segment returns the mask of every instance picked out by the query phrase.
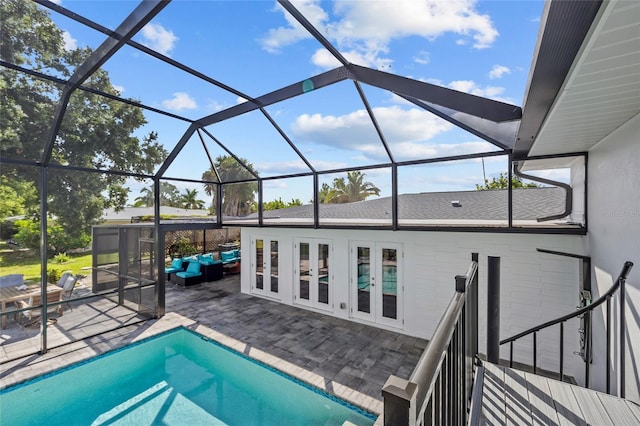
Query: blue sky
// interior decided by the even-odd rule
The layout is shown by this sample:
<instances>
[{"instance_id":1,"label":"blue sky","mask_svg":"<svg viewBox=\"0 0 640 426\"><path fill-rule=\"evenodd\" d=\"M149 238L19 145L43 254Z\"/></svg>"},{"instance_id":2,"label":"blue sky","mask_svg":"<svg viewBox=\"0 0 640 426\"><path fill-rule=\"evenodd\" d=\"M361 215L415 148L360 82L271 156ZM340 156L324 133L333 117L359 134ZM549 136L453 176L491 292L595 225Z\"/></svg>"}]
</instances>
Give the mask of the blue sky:
<instances>
[{"instance_id":1,"label":"blue sky","mask_svg":"<svg viewBox=\"0 0 640 426\"><path fill-rule=\"evenodd\" d=\"M518 105L522 102L544 2L540 1L348 1L294 1L294 5L353 63ZM338 66L337 61L274 1L173 1L133 39L250 96L256 97ZM374 164L388 161L352 82L345 81L265 108L317 170ZM240 98L126 46L104 65L120 94L195 120L244 101ZM362 85L396 160L410 160L493 150L489 144L378 88ZM250 161L263 177L308 171L296 154L258 111L206 128L238 155ZM400 193L473 189L483 178L482 162L469 161L459 164L412 167L400 171ZM113 30L138 5L135 1L80 1L62 0L57 3ZM197 179L209 167L199 139L192 138L165 176ZM157 130L162 144L171 151L189 124L145 111L148 123L139 134ZM306 203L312 196L309 178L265 182L265 200L299 198ZM51 16L64 31L68 46L99 46L105 36L52 12ZM388 170L369 170L366 177L382 189L382 196L390 195L390 174ZM485 159L485 172L490 177L507 170L505 158ZM180 188L198 188L202 199L207 199L200 184L175 183ZM213 156L225 153L209 140L207 144ZM132 184L132 199L142 185ZM325 176L320 181L330 182L334 176Z\"/></svg>"}]
</instances>

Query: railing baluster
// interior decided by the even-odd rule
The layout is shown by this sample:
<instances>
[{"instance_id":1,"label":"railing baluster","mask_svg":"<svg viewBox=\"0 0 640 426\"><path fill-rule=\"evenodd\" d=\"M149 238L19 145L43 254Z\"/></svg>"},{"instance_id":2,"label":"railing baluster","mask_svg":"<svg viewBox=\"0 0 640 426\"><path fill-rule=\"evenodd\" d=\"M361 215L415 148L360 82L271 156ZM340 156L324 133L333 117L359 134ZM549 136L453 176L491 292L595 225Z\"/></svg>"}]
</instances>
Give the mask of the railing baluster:
<instances>
[{"instance_id":1,"label":"railing baluster","mask_svg":"<svg viewBox=\"0 0 640 426\"><path fill-rule=\"evenodd\" d=\"M533 373L536 374L537 372L537 331L533 333Z\"/></svg>"},{"instance_id":2,"label":"railing baluster","mask_svg":"<svg viewBox=\"0 0 640 426\"><path fill-rule=\"evenodd\" d=\"M610 346L611 342L611 296L607 296L606 301L606 308L607 312L606 323L606 390L607 394L611 394L610 386L611 366L611 350Z\"/></svg>"},{"instance_id":3,"label":"railing baluster","mask_svg":"<svg viewBox=\"0 0 640 426\"><path fill-rule=\"evenodd\" d=\"M536 326L501 341L500 345L510 343L510 353L509 366L513 367L513 347L515 341L527 336L533 333L533 371L537 374L537 332L560 323L560 376L562 381L564 377L564 322L580 316L584 316L584 347L585 373L585 387L590 388L590 369L592 358L593 332L592 316L594 309L606 303L605 332L606 336L606 392L611 394L611 379L612 363L618 362L617 372L621 375L618 382L620 391L618 396L624 397L625 393L626 365L626 343L625 300L626 296L624 286L627 278L633 266L633 262L627 261L613 286L592 303L571 313ZM619 334L619 341L618 359L613 360L612 352L613 316L611 300L616 291L620 291Z\"/></svg>"},{"instance_id":4,"label":"railing baluster","mask_svg":"<svg viewBox=\"0 0 640 426\"><path fill-rule=\"evenodd\" d=\"M626 359L626 333L625 310L625 279L620 279L620 292L619 297L620 301L619 314L619 325L620 331L619 340L620 350L619 369L620 373L619 386L620 390L618 395L622 398L625 398L625 387L626 373L625 369Z\"/></svg>"},{"instance_id":5,"label":"railing baluster","mask_svg":"<svg viewBox=\"0 0 640 426\"><path fill-rule=\"evenodd\" d=\"M560 368L559 374L560 376L558 380L563 381L564 376L563 372L564 364L564 322L561 322L560 325Z\"/></svg>"},{"instance_id":6,"label":"railing baluster","mask_svg":"<svg viewBox=\"0 0 640 426\"><path fill-rule=\"evenodd\" d=\"M590 312L586 312L584 317L585 321L585 345L584 349L585 353L585 388L589 389L590 385L590 366L591 362L590 358L591 346L591 331L590 316Z\"/></svg>"},{"instance_id":7,"label":"railing baluster","mask_svg":"<svg viewBox=\"0 0 640 426\"><path fill-rule=\"evenodd\" d=\"M513 366L513 349L514 341L511 341L510 344L510 356L509 367L512 368Z\"/></svg>"}]
</instances>

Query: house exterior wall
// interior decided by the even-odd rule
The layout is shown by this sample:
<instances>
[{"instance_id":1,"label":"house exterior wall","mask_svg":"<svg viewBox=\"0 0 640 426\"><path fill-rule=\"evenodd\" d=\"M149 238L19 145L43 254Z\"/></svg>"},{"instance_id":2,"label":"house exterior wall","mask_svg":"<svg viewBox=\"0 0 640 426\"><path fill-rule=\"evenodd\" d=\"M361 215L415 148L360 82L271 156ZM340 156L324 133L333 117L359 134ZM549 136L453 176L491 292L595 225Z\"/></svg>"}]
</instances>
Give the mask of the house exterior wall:
<instances>
[{"instance_id":1,"label":"house exterior wall","mask_svg":"<svg viewBox=\"0 0 640 426\"><path fill-rule=\"evenodd\" d=\"M596 297L609 289L620 272L624 261L631 260L635 265L627 282L627 308L625 312L627 329L626 397L640 402L640 374L639 370L640 348L638 344L640 340L640 115L636 115L590 150L588 166L588 215L589 229L588 240L593 267L593 289ZM596 320L594 326L594 371L602 372L593 377L594 388L605 389L604 322L601 314ZM616 387L619 363L616 359L611 366L612 380ZM618 312L617 305L612 312L617 316ZM619 335L617 331L614 338L616 343Z\"/></svg>"},{"instance_id":2,"label":"house exterior wall","mask_svg":"<svg viewBox=\"0 0 640 426\"><path fill-rule=\"evenodd\" d=\"M279 240L279 302L294 306L294 253L293 246L296 238L318 238L331 240L335 285L332 311L323 313L358 322L365 322L350 317L349 278L349 250L351 241L378 241L402 244L404 255L404 324L402 329L379 326L429 340L454 292L454 276L466 273L473 252L479 252L480 317L479 322L481 352L485 352L487 279L487 256L501 256L501 340L540 323L573 311L578 303L579 267L577 260L537 252L536 247L583 254L585 236L484 233L423 232L398 231L265 228L242 228L242 270L241 285L243 293L251 293L250 283L252 271L248 249L253 238L270 238ZM558 330L538 336L538 365L542 368L558 371ZM573 351L578 350L578 327L576 322L566 327L565 366L578 365ZM532 363L531 341L515 346L515 360ZM509 358L508 346L501 350L501 358ZM346 303L347 309L340 309L340 302Z\"/></svg>"}]
</instances>

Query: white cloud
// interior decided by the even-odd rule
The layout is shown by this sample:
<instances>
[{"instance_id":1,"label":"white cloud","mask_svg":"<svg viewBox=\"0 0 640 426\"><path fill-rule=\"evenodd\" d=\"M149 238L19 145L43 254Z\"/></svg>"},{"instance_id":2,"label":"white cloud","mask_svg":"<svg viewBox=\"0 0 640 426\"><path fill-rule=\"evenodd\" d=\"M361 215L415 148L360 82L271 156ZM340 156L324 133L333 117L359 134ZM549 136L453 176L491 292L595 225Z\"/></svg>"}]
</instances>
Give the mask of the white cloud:
<instances>
[{"instance_id":1,"label":"white cloud","mask_svg":"<svg viewBox=\"0 0 640 426\"><path fill-rule=\"evenodd\" d=\"M67 31L63 31L62 35L63 39L63 47L65 51L69 51L73 50L77 48L77 40L73 38L69 32Z\"/></svg>"},{"instance_id":2,"label":"white cloud","mask_svg":"<svg viewBox=\"0 0 640 426\"><path fill-rule=\"evenodd\" d=\"M260 40L264 49L270 52L275 53L279 52L282 47L293 44L301 40L313 37L298 22L295 18L288 13L283 7L277 4L275 10L279 10L283 13L288 25L285 27L280 27L269 30L267 35ZM323 28L328 17L324 11L320 6L318 0L302 0L295 2L295 6L311 23L316 28Z\"/></svg>"},{"instance_id":3,"label":"white cloud","mask_svg":"<svg viewBox=\"0 0 640 426\"><path fill-rule=\"evenodd\" d=\"M209 100L207 104L206 109L208 113L214 113L220 111L225 108L225 106L219 102L215 100ZM195 106L195 101L194 104Z\"/></svg>"},{"instance_id":4,"label":"white cloud","mask_svg":"<svg viewBox=\"0 0 640 426\"><path fill-rule=\"evenodd\" d=\"M430 56L428 52L426 51L421 51L414 57L414 61L420 64L425 65L429 63L430 61Z\"/></svg>"},{"instance_id":5,"label":"white cloud","mask_svg":"<svg viewBox=\"0 0 640 426\"><path fill-rule=\"evenodd\" d=\"M452 156L466 154L481 153L496 150L495 146L485 141L475 141L473 142L468 142L449 144L431 144L408 142L394 145L392 149L395 156L400 159L407 159L432 158Z\"/></svg>"},{"instance_id":6,"label":"white cloud","mask_svg":"<svg viewBox=\"0 0 640 426\"><path fill-rule=\"evenodd\" d=\"M511 71L508 67L501 65L497 65L496 63L491 70L488 75L490 79L498 79L502 78L503 75L512 73L511 72Z\"/></svg>"},{"instance_id":7,"label":"white cloud","mask_svg":"<svg viewBox=\"0 0 640 426\"><path fill-rule=\"evenodd\" d=\"M178 39L171 30L165 29L161 24L149 23L142 30L142 35L145 40L144 44L162 54L169 55L170 51L174 48L175 44Z\"/></svg>"},{"instance_id":8,"label":"white cloud","mask_svg":"<svg viewBox=\"0 0 640 426\"><path fill-rule=\"evenodd\" d=\"M311 115L305 114L298 117L292 126L292 133L296 139L302 142L334 148L356 151L361 155L370 159L388 159L385 151L377 135L374 130L369 116L365 110L358 110L345 115L337 116L315 114ZM453 128L451 124L425 111L416 108L404 109L398 106L373 108L373 111L387 141L392 144L394 153L402 151L415 149L414 144L420 145L437 135Z\"/></svg>"},{"instance_id":9,"label":"white cloud","mask_svg":"<svg viewBox=\"0 0 640 426\"><path fill-rule=\"evenodd\" d=\"M505 91L504 87L492 86L487 86L483 87L479 86L476 82L469 80L456 80L458 81L453 81L448 84L448 87L455 90L468 93L479 96L491 98L496 99L501 99L497 97Z\"/></svg>"},{"instance_id":10,"label":"white cloud","mask_svg":"<svg viewBox=\"0 0 640 426\"><path fill-rule=\"evenodd\" d=\"M162 101L162 105L166 108L172 110L179 111L185 109L194 109L198 107L194 99L191 98L187 93L181 92L175 92L173 98Z\"/></svg>"},{"instance_id":11,"label":"white cloud","mask_svg":"<svg viewBox=\"0 0 640 426\"><path fill-rule=\"evenodd\" d=\"M473 43L473 47L479 49L489 47L498 36L498 32L494 27L490 17L475 10L476 0L461 0L451 1L431 0L427 1L403 0L379 2L342 0L337 0L332 11L336 19L330 20L328 14L321 9L320 0L307 0L296 3L296 7L307 17L312 24L337 46L341 53L350 60L349 55L358 60L354 63L378 67L389 67L392 61L388 57L390 42L395 39L416 36L431 40L447 33L453 33L459 36L459 41ZM264 49L272 52L311 36L287 12L285 14L288 25L270 30L261 41ZM314 63L324 66L335 66L336 62L327 60L326 53L315 52Z\"/></svg>"}]
</instances>

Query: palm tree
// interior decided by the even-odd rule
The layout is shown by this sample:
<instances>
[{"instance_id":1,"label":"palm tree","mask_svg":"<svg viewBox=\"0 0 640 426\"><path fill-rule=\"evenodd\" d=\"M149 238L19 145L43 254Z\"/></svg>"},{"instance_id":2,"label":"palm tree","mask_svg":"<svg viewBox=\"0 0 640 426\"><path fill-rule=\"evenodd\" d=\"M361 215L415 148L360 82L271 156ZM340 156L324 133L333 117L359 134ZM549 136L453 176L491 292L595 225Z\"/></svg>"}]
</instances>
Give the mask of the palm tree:
<instances>
[{"instance_id":1,"label":"palm tree","mask_svg":"<svg viewBox=\"0 0 640 426\"><path fill-rule=\"evenodd\" d=\"M150 207L154 205L154 196L152 188L143 187L140 191L140 195L135 198L134 207Z\"/></svg>"},{"instance_id":2,"label":"palm tree","mask_svg":"<svg viewBox=\"0 0 640 426\"><path fill-rule=\"evenodd\" d=\"M186 189L184 194L180 194L180 203L183 208L188 209L200 209L204 208L205 202L197 198L198 191L195 189L192 190Z\"/></svg>"},{"instance_id":3,"label":"palm tree","mask_svg":"<svg viewBox=\"0 0 640 426\"><path fill-rule=\"evenodd\" d=\"M319 203L327 203L331 202L331 200L335 195L335 190L326 183L322 183L322 185L319 191L318 192L318 199ZM313 202L313 199L310 201Z\"/></svg>"},{"instance_id":4,"label":"palm tree","mask_svg":"<svg viewBox=\"0 0 640 426\"><path fill-rule=\"evenodd\" d=\"M160 206L178 207L179 191L175 185L167 182L160 182ZM152 207L154 204L154 197L153 186L149 187L145 187L140 190L140 195L135 198L134 207Z\"/></svg>"},{"instance_id":5,"label":"palm tree","mask_svg":"<svg viewBox=\"0 0 640 426\"><path fill-rule=\"evenodd\" d=\"M255 194L257 191L257 183L244 183L224 185L223 188L222 213L231 216L241 216L250 213L251 207L255 201ZM244 159L240 159L246 166L246 168L237 161L232 156L219 156L215 159L214 166L218 173L222 182L227 182L255 178L251 172L257 174L251 163ZM212 206L216 205L217 184L205 183L204 188L206 194L212 196ZM205 180L217 182L218 180L213 167L203 173L202 180Z\"/></svg>"},{"instance_id":6,"label":"palm tree","mask_svg":"<svg viewBox=\"0 0 640 426\"><path fill-rule=\"evenodd\" d=\"M344 177L334 179L332 191L330 191L328 195L330 196L328 202L333 203L347 203L359 201L363 201L370 196L374 195L378 196L380 193L380 189L370 182L364 180L366 175L359 171L354 171L352 172L347 172L347 181Z\"/></svg>"}]
</instances>

